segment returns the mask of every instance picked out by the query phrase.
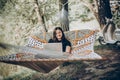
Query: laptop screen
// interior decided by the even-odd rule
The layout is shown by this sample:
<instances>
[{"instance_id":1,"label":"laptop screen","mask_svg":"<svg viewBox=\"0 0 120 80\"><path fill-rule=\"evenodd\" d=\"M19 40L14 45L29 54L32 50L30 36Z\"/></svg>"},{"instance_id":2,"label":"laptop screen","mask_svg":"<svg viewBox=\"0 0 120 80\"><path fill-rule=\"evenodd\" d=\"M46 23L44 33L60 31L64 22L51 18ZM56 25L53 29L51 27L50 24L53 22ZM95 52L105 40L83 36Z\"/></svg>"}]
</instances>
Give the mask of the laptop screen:
<instances>
[{"instance_id":1,"label":"laptop screen","mask_svg":"<svg viewBox=\"0 0 120 80\"><path fill-rule=\"evenodd\" d=\"M62 52L62 43L46 43L43 45L45 50L57 51Z\"/></svg>"}]
</instances>

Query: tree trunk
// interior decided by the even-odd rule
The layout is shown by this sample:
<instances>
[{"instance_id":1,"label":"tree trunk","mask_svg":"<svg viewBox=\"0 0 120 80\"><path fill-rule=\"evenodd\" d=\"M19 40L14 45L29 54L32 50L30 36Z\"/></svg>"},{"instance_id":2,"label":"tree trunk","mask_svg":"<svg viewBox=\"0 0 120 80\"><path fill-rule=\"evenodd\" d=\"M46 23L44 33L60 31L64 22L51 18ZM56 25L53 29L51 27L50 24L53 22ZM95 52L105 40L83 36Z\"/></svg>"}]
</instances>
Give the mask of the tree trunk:
<instances>
[{"instance_id":1,"label":"tree trunk","mask_svg":"<svg viewBox=\"0 0 120 80\"><path fill-rule=\"evenodd\" d=\"M111 11L110 4L109 0L99 0L98 3L98 12L100 25L103 29L103 27L106 23L106 19L104 18L108 18L111 19L112 17Z\"/></svg>"},{"instance_id":2,"label":"tree trunk","mask_svg":"<svg viewBox=\"0 0 120 80\"><path fill-rule=\"evenodd\" d=\"M42 12L39 8L38 4L38 0L34 0L35 4L35 10L37 14L38 20L39 25L43 27L44 32L47 32L48 31L45 25L45 23L44 16Z\"/></svg>"},{"instance_id":3,"label":"tree trunk","mask_svg":"<svg viewBox=\"0 0 120 80\"><path fill-rule=\"evenodd\" d=\"M112 18L111 10L110 5L110 4L109 0L94 0L94 4L92 4L86 1L87 0L82 0L84 5L89 8L92 13L93 11L94 16L95 16L97 21L98 21L101 28L103 28L103 27L106 23L106 19L104 18L110 18L108 19Z\"/></svg>"},{"instance_id":4,"label":"tree trunk","mask_svg":"<svg viewBox=\"0 0 120 80\"><path fill-rule=\"evenodd\" d=\"M69 25L68 12L68 0L59 0L60 5L59 3L59 9L61 13L60 16L61 16L60 19L60 23L61 27L63 30L64 31L69 31Z\"/></svg>"}]
</instances>

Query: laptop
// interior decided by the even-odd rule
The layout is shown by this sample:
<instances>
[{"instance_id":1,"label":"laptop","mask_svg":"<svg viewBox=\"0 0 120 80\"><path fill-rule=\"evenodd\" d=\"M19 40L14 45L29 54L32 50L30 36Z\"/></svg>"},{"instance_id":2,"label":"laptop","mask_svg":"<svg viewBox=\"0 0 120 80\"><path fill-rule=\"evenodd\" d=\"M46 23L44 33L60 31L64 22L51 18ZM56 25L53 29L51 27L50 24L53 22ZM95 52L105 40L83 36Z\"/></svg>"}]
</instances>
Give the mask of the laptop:
<instances>
[{"instance_id":1,"label":"laptop","mask_svg":"<svg viewBox=\"0 0 120 80\"><path fill-rule=\"evenodd\" d=\"M55 51L62 52L62 43L44 43L43 46L45 50Z\"/></svg>"}]
</instances>

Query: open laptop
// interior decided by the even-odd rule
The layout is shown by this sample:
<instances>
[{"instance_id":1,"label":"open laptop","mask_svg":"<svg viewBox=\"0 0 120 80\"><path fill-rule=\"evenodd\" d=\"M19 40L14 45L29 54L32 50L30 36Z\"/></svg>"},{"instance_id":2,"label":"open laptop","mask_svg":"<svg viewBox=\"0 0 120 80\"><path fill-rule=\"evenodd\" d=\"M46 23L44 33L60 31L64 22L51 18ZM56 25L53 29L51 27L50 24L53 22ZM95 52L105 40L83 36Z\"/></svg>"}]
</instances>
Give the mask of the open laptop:
<instances>
[{"instance_id":1,"label":"open laptop","mask_svg":"<svg viewBox=\"0 0 120 80\"><path fill-rule=\"evenodd\" d=\"M45 43L43 46L45 50L55 51L62 52L62 43Z\"/></svg>"}]
</instances>

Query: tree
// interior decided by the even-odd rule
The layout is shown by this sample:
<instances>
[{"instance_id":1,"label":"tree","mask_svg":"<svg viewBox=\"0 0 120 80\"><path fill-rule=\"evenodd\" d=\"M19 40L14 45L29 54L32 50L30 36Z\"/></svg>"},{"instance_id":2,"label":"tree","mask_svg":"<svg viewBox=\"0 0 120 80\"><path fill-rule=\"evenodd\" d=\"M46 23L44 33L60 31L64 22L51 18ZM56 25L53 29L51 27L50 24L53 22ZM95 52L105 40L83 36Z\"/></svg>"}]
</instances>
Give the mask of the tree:
<instances>
[{"instance_id":1,"label":"tree","mask_svg":"<svg viewBox=\"0 0 120 80\"><path fill-rule=\"evenodd\" d=\"M109 0L88 0L91 2L89 2L85 0L80 0L83 1L84 5L90 9L91 11L92 13L93 11L94 16L95 16L97 21L98 21L101 28L103 28L103 27L106 23L106 19L104 18L110 18L108 19L112 18L111 10L110 5L110 4Z\"/></svg>"},{"instance_id":2,"label":"tree","mask_svg":"<svg viewBox=\"0 0 120 80\"><path fill-rule=\"evenodd\" d=\"M59 0L59 10L61 11L60 16L60 23L61 27L63 30L64 31L69 31L69 26L68 13L68 0Z\"/></svg>"},{"instance_id":3,"label":"tree","mask_svg":"<svg viewBox=\"0 0 120 80\"><path fill-rule=\"evenodd\" d=\"M43 14L39 7L38 2L38 0L34 0L35 4L35 10L37 14L38 19L38 23L43 27L44 32L47 32L48 31L45 25L44 15Z\"/></svg>"},{"instance_id":4,"label":"tree","mask_svg":"<svg viewBox=\"0 0 120 80\"><path fill-rule=\"evenodd\" d=\"M104 18L108 18L111 19L112 17L111 11L110 4L109 0L98 0L100 1L96 0L98 3L97 2L98 6L98 10L99 20L101 27L103 24L103 27L106 23L106 19Z\"/></svg>"}]
</instances>

